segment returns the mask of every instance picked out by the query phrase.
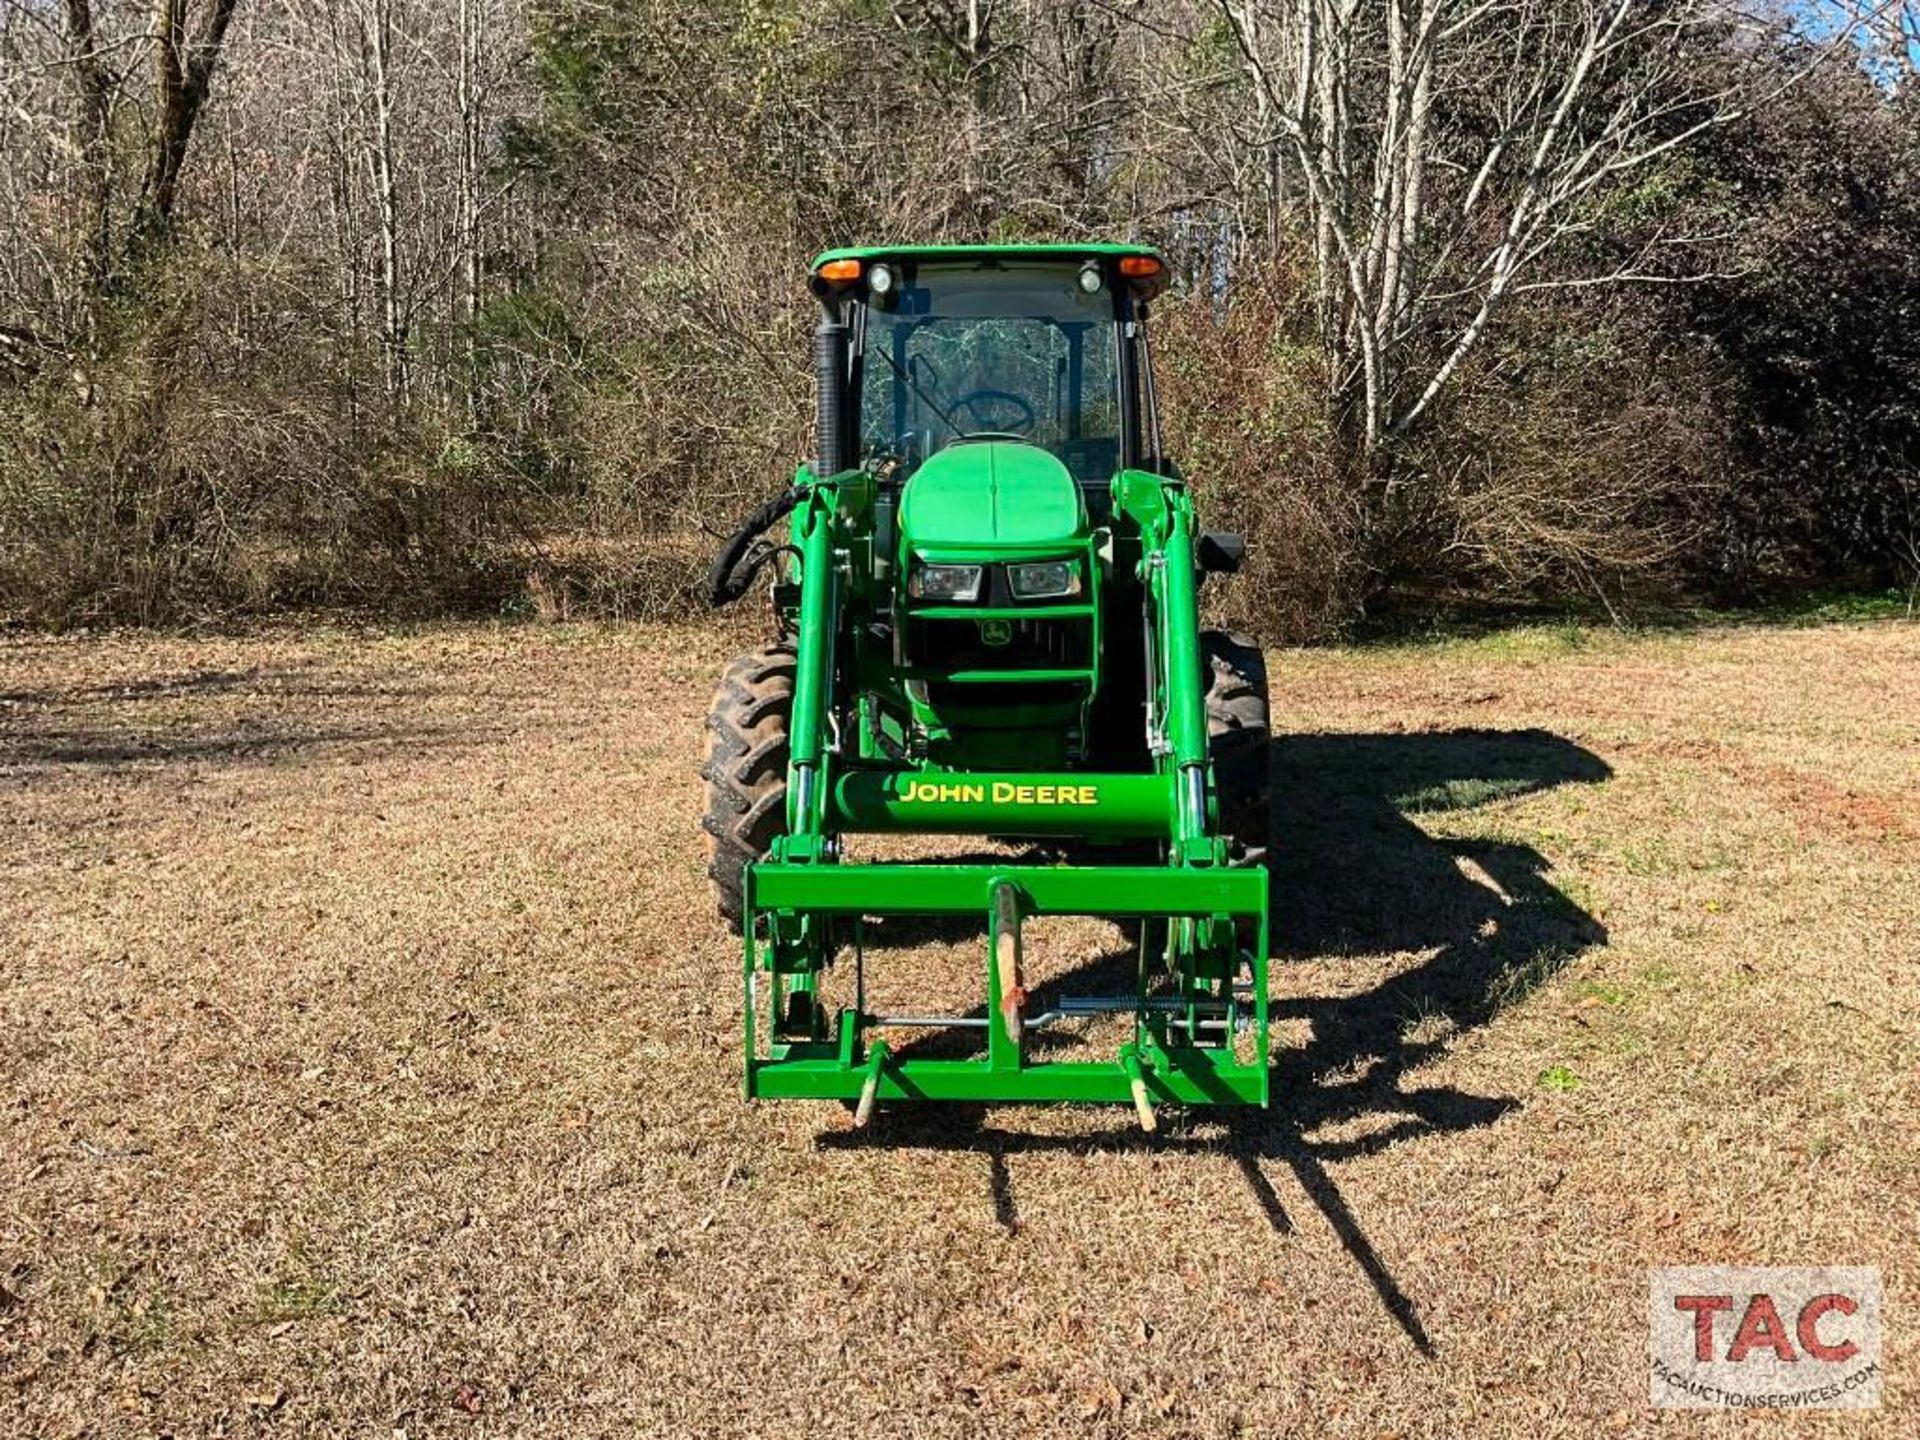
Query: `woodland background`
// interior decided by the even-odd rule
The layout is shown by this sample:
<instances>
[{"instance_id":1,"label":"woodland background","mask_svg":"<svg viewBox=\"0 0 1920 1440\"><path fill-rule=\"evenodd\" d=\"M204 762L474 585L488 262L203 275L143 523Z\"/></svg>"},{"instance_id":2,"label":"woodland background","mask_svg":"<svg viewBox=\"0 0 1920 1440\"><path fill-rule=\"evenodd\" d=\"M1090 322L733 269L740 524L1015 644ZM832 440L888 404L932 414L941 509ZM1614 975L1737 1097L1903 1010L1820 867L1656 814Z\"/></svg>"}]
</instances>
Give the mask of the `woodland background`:
<instances>
[{"instance_id":1,"label":"woodland background","mask_svg":"<svg viewBox=\"0 0 1920 1440\"><path fill-rule=\"evenodd\" d=\"M1327 639L1368 620L1463 598L1632 609L1684 597L1746 602L1814 588L1920 586L1920 4L1738 6L1694 0L191 0L0 0L0 620L23 624L180 623L303 607L429 613L655 614L686 607L715 536L786 480L810 446L805 261L828 244L897 239L1127 238L1161 244L1179 277L1154 326L1171 439L1218 525L1248 530L1254 548L1234 603L1273 638Z\"/></svg>"}]
</instances>

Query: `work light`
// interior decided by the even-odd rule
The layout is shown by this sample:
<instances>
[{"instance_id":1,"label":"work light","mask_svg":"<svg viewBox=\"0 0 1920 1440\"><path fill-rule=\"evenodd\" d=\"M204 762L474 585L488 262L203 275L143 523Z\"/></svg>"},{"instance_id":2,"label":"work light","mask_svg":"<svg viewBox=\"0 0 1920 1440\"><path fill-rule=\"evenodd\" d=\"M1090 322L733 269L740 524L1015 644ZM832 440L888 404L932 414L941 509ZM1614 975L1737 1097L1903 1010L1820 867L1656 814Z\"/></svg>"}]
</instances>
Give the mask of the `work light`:
<instances>
[{"instance_id":1,"label":"work light","mask_svg":"<svg viewBox=\"0 0 1920 1440\"><path fill-rule=\"evenodd\" d=\"M867 277L868 287L873 294L885 296L893 290L895 277L890 267L884 264L875 264L868 270Z\"/></svg>"},{"instance_id":2,"label":"work light","mask_svg":"<svg viewBox=\"0 0 1920 1440\"><path fill-rule=\"evenodd\" d=\"M922 564L915 568L909 580L908 593L914 599L952 601L972 601L978 598L984 573L982 565L936 565Z\"/></svg>"},{"instance_id":3,"label":"work light","mask_svg":"<svg viewBox=\"0 0 1920 1440\"><path fill-rule=\"evenodd\" d=\"M1071 561L1048 561L1035 563L1013 564L1008 566L1009 585L1015 597L1023 600L1066 597L1080 594L1081 584L1078 567Z\"/></svg>"}]
</instances>

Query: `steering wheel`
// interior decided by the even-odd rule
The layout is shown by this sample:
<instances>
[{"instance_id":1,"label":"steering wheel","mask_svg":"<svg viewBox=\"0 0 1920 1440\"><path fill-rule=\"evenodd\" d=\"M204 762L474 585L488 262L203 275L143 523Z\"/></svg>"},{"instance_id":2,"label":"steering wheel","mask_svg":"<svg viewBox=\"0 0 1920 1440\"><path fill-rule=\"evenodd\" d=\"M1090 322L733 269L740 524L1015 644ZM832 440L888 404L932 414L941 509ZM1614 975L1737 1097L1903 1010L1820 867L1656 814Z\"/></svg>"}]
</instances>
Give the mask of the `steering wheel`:
<instances>
[{"instance_id":1,"label":"steering wheel","mask_svg":"<svg viewBox=\"0 0 1920 1440\"><path fill-rule=\"evenodd\" d=\"M989 388L981 388L968 393L954 402L950 412L957 417L964 411L969 412L979 427L969 435L994 435L1024 438L1031 433L1037 418L1036 410L1026 399L1015 393Z\"/></svg>"}]
</instances>

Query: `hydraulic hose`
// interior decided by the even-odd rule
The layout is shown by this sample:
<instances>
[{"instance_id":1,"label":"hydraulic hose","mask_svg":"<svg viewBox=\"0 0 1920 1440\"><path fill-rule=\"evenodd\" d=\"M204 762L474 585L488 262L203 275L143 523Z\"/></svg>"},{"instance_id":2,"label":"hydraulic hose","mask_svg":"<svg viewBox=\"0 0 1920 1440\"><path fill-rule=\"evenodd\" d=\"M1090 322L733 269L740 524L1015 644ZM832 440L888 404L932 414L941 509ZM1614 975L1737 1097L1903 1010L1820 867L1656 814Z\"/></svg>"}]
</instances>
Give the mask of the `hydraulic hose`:
<instances>
[{"instance_id":1,"label":"hydraulic hose","mask_svg":"<svg viewBox=\"0 0 1920 1440\"><path fill-rule=\"evenodd\" d=\"M805 493L804 487L794 486L757 509L733 534L715 557L707 575L707 597L710 608L719 609L738 601L751 585L759 566L755 564L736 574L751 544L761 533L793 510Z\"/></svg>"}]
</instances>

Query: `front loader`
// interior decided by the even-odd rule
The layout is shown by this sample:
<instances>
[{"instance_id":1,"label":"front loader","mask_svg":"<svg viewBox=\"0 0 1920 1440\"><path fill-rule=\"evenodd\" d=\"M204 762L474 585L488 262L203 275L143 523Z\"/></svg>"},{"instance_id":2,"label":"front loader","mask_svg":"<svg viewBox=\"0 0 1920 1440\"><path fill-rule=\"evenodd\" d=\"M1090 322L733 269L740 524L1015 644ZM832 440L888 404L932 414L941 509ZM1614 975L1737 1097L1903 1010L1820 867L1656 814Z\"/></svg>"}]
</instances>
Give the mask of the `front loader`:
<instances>
[{"instance_id":1,"label":"front loader","mask_svg":"<svg viewBox=\"0 0 1920 1440\"><path fill-rule=\"evenodd\" d=\"M747 1096L842 1100L864 1125L877 1102L1130 1102L1150 1130L1156 1105L1264 1105L1268 1098L1268 700L1263 656L1246 638L1200 628L1197 596L1205 576L1238 566L1239 537L1200 531L1190 491L1162 453L1146 319L1167 278L1159 255L1136 245L1003 245L832 250L813 263L818 456L735 534L713 563L710 599L728 605L768 575L778 638L727 668L712 709L706 829L719 912L744 937ZM964 1014L878 1013L868 1005L868 922L909 916L968 917L985 930L977 1004ZM1054 914L1124 921L1138 940L1134 982L1124 993L1029 1002L1022 926ZM965 863L857 860L848 838L891 833L985 837L1008 852ZM1036 1038L1090 1016L1118 1014L1129 1028L1108 1057L1058 1060ZM903 1037L927 1025L972 1035L972 1054L930 1058ZM784 517L785 541L763 538Z\"/></svg>"}]
</instances>

